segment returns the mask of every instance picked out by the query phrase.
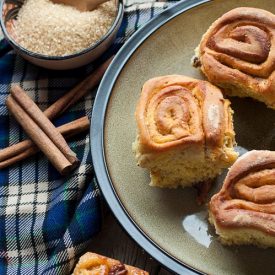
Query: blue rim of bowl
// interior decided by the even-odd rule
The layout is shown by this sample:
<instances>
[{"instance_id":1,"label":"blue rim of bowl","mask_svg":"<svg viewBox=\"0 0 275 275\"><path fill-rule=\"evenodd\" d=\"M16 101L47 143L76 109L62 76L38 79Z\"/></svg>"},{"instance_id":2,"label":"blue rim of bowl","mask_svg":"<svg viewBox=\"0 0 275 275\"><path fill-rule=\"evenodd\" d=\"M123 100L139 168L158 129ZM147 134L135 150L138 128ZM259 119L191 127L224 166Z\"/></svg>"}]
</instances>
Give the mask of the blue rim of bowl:
<instances>
[{"instance_id":1,"label":"blue rim of bowl","mask_svg":"<svg viewBox=\"0 0 275 275\"><path fill-rule=\"evenodd\" d=\"M47 60L54 60L58 61L62 60L66 60L80 56L96 48L105 40L111 35L118 25L120 21L120 20L124 13L124 9L123 0L118 0L118 4L117 5L118 9L116 17L111 27L107 32L106 34L101 37L101 39L91 46L83 50L70 55L60 56L49 56L33 52L30 51L23 47L13 39L12 38L6 30L6 29L3 17L3 7L5 3L5 0L1 0L0 13L1 11L0 18L0 25L2 30L5 37L8 41L11 44L16 48L23 52L27 55L38 59Z\"/></svg>"},{"instance_id":2,"label":"blue rim of bowl","mask_svg":"<svg viewBox=\"0 0 275 275\"><path fill-rule=\"evenodd\" d=\"M102 193L115 216L122 226L133 239L146 251L154 258L164 266L170 270L178 274L203 274L205 273L178 260L160 247L151 239L146 234L135 222L125 208L116 192L109 174L104 151L104 125L106 112L112 89L121 71L126 63L137 49L149 36L166 23L182 13L199 5L209 2L211 0L187 0L181 2L159 14L143 27L136 32L124 45L117 54L105 74L98 89L92 113L90 135L90 143L94 168L97 179Z\"/></svg>"}]
</instances>

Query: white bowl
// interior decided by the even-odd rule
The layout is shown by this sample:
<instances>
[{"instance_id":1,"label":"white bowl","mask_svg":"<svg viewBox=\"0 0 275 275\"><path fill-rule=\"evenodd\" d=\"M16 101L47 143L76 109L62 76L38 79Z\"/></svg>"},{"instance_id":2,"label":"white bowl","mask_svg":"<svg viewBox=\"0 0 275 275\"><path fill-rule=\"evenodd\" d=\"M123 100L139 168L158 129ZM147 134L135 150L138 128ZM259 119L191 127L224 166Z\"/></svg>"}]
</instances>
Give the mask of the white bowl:
<instances>
[{"instance_id":1,"label":"white bowl","mask_svg":"<svg viewBox=\"0 0 275 275\"><path fill-rule=\"evenodd\" d=\"M64 70L76 68L87 64L95 60L107 50L110 46L114 40L116 36L122 21L124 11L123 0L117 0L117 14L115 19L112 25L108 31L103 37L90 47L83 50L74 54L63 56L49 56L36 53L28 50L24 48L13 39L9 33L6 27L7 23L15 19L24 1L12 0L5 0L1 2L1 13L0 22L3 33L6 39L11 45L17 53L30 62L36 65L46 68L56 70Z\"/></svg>"}]
</instances>

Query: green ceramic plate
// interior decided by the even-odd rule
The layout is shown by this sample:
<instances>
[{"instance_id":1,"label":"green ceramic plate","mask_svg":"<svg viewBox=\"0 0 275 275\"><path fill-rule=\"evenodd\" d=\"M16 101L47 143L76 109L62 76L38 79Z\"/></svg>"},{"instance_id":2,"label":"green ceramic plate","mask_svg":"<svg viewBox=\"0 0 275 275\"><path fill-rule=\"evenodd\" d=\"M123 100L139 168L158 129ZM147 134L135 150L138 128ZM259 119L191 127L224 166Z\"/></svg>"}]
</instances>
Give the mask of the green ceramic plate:
<instances>
[{"instance_id":1,"label":"green ceramic plate","mask_svg":"<svg viewBox=\"0 0 275 275\"><path fill-rule=\"evenodd\" d=\"M195 191L191 188L172 190L160 189L149 187L149 176L147 170L137 167L131 147L136 135L136 126L134 116L135 108L143 83L150 78L161 75L170 74L182 74L197 78L204 78L198 71L190 66L190 61L202 35L213 21L231 9L240 6L248 6L262 8L275 13L275 0L252 0L248 1L228 0L202 3L195 1L186 1L160 15L134 36L120 51L107 73L100 87L93 113L93 125L91 136L93 159L100 186L110 206L129 234L153 256L176 273L185 274L191 270L209 274L275 274L275 249L260 249L252 246L242 247L225 247L220 244L212 227L208 224L206 207L199 207L195 201ZM268 109L262 104L249 99L242 99L232 98L232 106L235 112L234 118L238 149L241 153L253 149L264 149L275 150L275 111ZM217 181L213 193L219 190L226 172Z\"/></svg>"}]
</instances>

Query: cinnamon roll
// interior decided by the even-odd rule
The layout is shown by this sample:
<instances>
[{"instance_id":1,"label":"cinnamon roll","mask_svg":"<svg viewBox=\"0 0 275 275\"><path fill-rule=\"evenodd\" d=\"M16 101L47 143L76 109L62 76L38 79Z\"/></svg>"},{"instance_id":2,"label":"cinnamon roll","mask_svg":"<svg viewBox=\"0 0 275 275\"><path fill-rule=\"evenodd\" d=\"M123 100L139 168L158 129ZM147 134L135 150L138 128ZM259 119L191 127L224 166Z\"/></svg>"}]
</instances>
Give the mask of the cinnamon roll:
<instances>
[{"instance_id":1,"label":"cinnamon roll","mask_svg":"<svg viewBox=\"0 0 275 275\"><path fill-rule=\"evenodd\" d=\"M179 75L169 75L151 79L144 84L136 110L136 118L138 129L138 134L136 140L133 144L133 148L139 166L146 168L150 170L151 182L151 186L168 187L173 188L179 186L190 186L194 184L214 178L220 173L222 168L229 167L236 159L238 155L233 148L235 141L235 134L233 129L232 116L233 111L230 107L230 102L224 99L219 89L207 82Z\"/></svg>"},{"instance_id":2,"label":"cinnamon roll","mask_svg":"<svg viewBox=\"0 0 275 275\"><path fill-rule=\"evenodd\" d=\"M255 150L245 154L234 163L229 172L219 193L212 197L209 205L210 221L214 225L222 243L227 245L238 244L253 244L262 247L275 247L275 152L269 151L255 151Z\"/></svg>"},{"instance_id":3,"label":"cinnamon roll","mask_svg":"<svg viewBox=\"0 0 275 275\"><path fill-rule=\"evenodd\" d=\"M251 97L259 101L263 102L269 107L275 109L275 15L267 11L261 9L245 7L232 9L214 22L203 36L198 48L195 50L196 56L193 61L193 65L200 68L210 82L223 88L224 92L230 96Z\"/></svg>"},{"instance_id":4,"label":"cinnamon roll","mask_svg":"<svg viewBox=\"0 0 275 275\"><path fill-rule=\"evenodd\" d=\"M131 266L122 264L120 261L116 260L103 256L99 255L95 253L88 252L81 257L74 270L73 275L149 275L149 273L138 268Z\"/></svg>"}]
</instances>

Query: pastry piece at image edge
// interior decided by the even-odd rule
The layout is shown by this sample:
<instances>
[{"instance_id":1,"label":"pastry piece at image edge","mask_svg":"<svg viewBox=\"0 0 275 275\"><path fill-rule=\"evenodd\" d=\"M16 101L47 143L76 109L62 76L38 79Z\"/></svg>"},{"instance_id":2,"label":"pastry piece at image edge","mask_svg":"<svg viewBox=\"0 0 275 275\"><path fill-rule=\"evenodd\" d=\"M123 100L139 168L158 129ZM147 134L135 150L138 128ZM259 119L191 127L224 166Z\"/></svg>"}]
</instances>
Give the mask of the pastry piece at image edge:
<instances>
[{"instance_id":1,"label":"pastry piece at image edge","mask_svg":"<svg viewBox=\"0 0 275 275\"><path fill-rule=\"evenodd\" d=\"M105 275L149 275L149 273L138 268L131 266L123 264L120 261L103 256L95 253L88 252L81 257L80 257L79 261L76 266L74 270L73 275L96 275L100 274Z\"/></svg>"},{"instance_id":2,"label":"pastry piece at image edge","mask_svg":"<svg viewBox=\"0 0 275 275\"><path fill-rule=\"evenodd\" d=\"M200 68L210 82L222 88L226 95L242 97L250 97L265 103L269 107L275 109L275 15L267 11L261 9L245 7L241 7L229 11L214 22L203 36L199 45L195 51L195 56L193 60L193 65Z\"/></svg>"},{"instance_id":3,"label":"pastry piece at image edge","mask_svg":"<svg viewBox=\"0 0 275 275\"><path fill-rule=\"evenodd\" d=\"M144 84L136 110L136 117L138 132L136 140L133 144L133 149L139 166L149 169L151 178L151 186L165 187L174 188L178 186L191 186L195 184L213 179L225 168L231 166L237 158L238 153L234 151L235 135L233 128L232 116L233 112L230 106L230 101L225 99L219 89L208 82L195 79L179 75L169 75L154 78L149 80Z\"/></svg>"},{"instance_id":4,"label":"pastry piece at image edge","mask_svg":"<svg viewBox=\"0 0 275 275\"><path fill-rule=\"evenodd\" d=\"M256 245L260 247L275 247L275 152L269 151L255 151L255 150L245 154L236 161L230 169L220 192L214 195L211 199L209 206L209 217L210 223L214 225L221 242L226 245L245 245L249 244Z\"/></svg>"}]
</instances>

